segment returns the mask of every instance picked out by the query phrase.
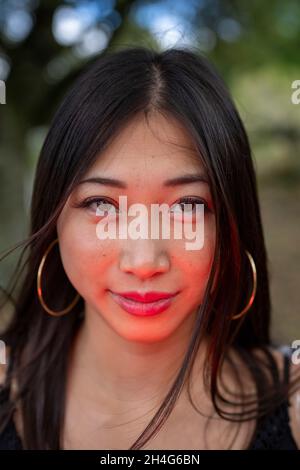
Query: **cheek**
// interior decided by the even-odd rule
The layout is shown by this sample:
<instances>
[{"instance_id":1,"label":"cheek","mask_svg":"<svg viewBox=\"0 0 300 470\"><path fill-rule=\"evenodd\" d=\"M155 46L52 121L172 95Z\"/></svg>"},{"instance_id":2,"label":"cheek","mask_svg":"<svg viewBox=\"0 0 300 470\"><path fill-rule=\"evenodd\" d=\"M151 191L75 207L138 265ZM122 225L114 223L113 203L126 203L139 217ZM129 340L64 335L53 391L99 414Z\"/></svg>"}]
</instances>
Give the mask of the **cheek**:
<instances>
[{"instance_id":1,"label":"cheek","mask_svg":"<svg viewBox=\"0 0 300 470\"><path fill-rule=\"evenodd\" d=\"M184 270L185 268L187 278L189 281L192 290L198 291L200 286L200 290L204 292L206 285L208 281L211 269L213 258L213 250L206 250L202 249L197 253L194 252L193 255L186 255Z\"/></svg>"},{"instance_id":2,"label":"cheek","mask_svg":"<svg viewBox=\"0 0 300 470\"><path fill-rule=\"evenodd\" d=\"M198 302L202 300L210 274L214 256L215 248L215 230L214 219L209 223L207 223L204 232L204 244L202 248L198 250L192 250L194 251L187 250L182 246L180 258L181 269L188 282L189 293L194 299L197 298Z\"/></svg>"},{"instance_id":3,"label":"cheek","mask_svg":"<svg viewBox=\"0 0 300 470\"><path fill-rule=\"evenodd\" d=\"M74 218L69 217L64 219L64 222L57 225L61 258L66 273L72 284L84 298L93 290L94 285L101 283L101 274L105 272L106 266L113 255L114 244L112 240L99 240L96 235L96 225L80 223Z\"/></svg>"}]
</instances>

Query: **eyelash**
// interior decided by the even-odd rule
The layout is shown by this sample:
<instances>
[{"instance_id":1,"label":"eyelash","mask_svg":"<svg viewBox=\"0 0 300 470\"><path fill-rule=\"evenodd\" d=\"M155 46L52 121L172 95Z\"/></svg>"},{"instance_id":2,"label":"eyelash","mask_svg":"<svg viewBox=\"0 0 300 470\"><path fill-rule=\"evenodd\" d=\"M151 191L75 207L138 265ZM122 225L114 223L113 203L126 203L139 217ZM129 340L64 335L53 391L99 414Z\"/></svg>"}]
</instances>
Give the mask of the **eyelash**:
<instances>
[{"instance_id":1,"label":"eyelash","mask_svg":"<svg viewBox=\"0 0 300 470\"><path fill-rule=\"evenodd\" d=\"M191 197L183 197L185 198L181 198L177 204L195 204L200 203L204 204L204 211L207 212L211 212L210 208L209 208L208 204L204 199Z\"/></svg>"},{"instance_id":2,"label":"eyelash","mask_svg":"<svg viewBox=\"0 0 300 470\"><path fill-rule=\"evenodd\" d=\"M89 207L90 208L93 203L98 202L102 202L111 204L115 206L114 202L108 198L104 197L94 197L92 198L88 198L77 204L75 204L75 207L81 208L85 208ZM210 209L208 204L204 199L192 197L184 197L179 200L176 204L193 204L200 203L204 204L204 211L207 212L212 212Z\"/></svg>"}]
</instances>

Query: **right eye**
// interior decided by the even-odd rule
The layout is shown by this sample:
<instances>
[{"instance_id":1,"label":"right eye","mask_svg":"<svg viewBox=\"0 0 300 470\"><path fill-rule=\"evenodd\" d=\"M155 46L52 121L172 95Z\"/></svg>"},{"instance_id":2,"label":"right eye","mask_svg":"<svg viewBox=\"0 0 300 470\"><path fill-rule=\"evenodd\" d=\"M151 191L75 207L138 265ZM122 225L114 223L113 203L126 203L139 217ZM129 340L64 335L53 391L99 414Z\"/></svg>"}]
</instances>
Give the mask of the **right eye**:
<instances>
[{"instance_id":1,"label":"right eye","mask_svg":"<svg viewBox=\"0 0 300 470\"><path fill-rule=\"evenodd\" d=\"M93 209L93 212L98 216L103 216L107 215L116 214L117 207L116 209L115 205L108 199L106 198L102 198L96 197L98 198L93 198L87 199L80 204L81 207L87 207Z\"/></svg>"}]
</instances>

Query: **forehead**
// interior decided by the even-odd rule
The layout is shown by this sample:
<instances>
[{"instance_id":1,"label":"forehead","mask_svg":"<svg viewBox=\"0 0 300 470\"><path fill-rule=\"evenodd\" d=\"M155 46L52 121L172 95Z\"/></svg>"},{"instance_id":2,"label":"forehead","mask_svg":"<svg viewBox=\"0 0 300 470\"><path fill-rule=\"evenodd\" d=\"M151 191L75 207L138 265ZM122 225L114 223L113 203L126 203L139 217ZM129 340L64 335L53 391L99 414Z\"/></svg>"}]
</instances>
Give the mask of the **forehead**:
<instances>
[{"instance_id":1,"label":"forehead","mask_svg":"<svg viewBox=\"0 0 300 470\"><path fill-rule=\"evenodd\" d=\"M179 122L172 117L166 117L158 113L147 118L148 120L141 114L138 115L125 126L113 139L106 149L101 152L91 168L88 170L87 177L97 172L113 174L122 173L129 177L138 174L146 174L150 171L160 173L174 169L178 175L178 170L203 170L203 166L198 154L188 133Z\"/></svg>"}]
</instances>

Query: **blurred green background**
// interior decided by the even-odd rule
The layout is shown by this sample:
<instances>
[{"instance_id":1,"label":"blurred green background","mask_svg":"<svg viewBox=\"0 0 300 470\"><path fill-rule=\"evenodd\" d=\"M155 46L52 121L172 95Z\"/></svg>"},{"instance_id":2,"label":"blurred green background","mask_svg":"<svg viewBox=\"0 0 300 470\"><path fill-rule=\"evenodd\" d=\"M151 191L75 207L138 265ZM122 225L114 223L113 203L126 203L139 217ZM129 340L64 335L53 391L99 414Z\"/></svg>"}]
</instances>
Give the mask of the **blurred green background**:
<instances>
[{"instance_id":1,"label":"blurred green background","mask_svg":"<svg viewBox=\"0 0 300 470\"><path fill-rule=\"evenodd\" d=\"M215 64L229 87L246 127L252 146L259 187L259 193L270 265L270 274L273 310L272 334L275 341L289 343L300 338L300 285L299 281L300 247L300 105L292 102L292 83L300 78L300 0L247 1L243 0L166 0L156 1L70 0L65 2L56 0L0 0L0 79L6 83L6 104L0 104L0 252L4 251L27 235L29 208L33 177L38 155L51 118L60 101L84 64L92 60L108 47L113 50L128 45L152 46L161 49L174 46L195 46ZM17 258L18 252L0 262L0 285L6 286Z\"/></svg>"}]
</instances>

